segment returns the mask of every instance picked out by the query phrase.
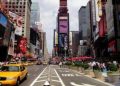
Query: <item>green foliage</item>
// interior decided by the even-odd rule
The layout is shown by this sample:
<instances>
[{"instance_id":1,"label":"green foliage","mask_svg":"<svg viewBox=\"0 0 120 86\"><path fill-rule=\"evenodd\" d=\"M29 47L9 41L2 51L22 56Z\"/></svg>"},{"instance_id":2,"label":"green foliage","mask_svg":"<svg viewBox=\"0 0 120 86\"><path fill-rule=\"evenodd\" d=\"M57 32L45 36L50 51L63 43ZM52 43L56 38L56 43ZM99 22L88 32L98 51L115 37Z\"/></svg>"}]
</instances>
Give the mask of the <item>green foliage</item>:
<instances>
[{"instance_id":1,"label":"green foliage","mask_svg":"<svg viewBox=\"0 0 120 86\"><path fill-rule=\"evenodd\" d=\"M117 71L118 69L117 65L113 64L110 64L109 67L110 71Z\"/></svg>"},{"instance_id":2,"label":"green foliage","mask_svg":"<svg viewBox=\"0 0 120 86\"><path fill-rule=\"evenodd\" d=\"M83 63L82 66L84 69L88 69L89 67L90 66L86 63Z\"/></svg>"},{"instance_id":3,"label":"green foliage","mask_svg":"<svg viewBox=\"0 0 120 86\"><path fill-rule=\"evenodd\" d=\"M95 71L101 71L100 67L97 65L95 65L93 69Z\"/></svg>"},{"instance_id":4,"label":"green foliage","mask_svg":"<svg viewBox=\"0 0 120 86\"><path fill-rule=\"evenodd\" d=\"M86 63L81 62L77 61L79 62L74 62L74 65L78 67L83 67L84 69L88 69L89 67L90 66Z\"/></svg>"},{"instance_id":5,"label":"green foliage","mask_svg":"<svg viewBox=\"0 0 120 86\"><path fill-rule=\"evenodd\" d=\"M75 64L74 65L78 67L82 66L82 62L78 61L77 61L73 63Z\"/></svg>"},{"instance_id":6,"label":"green foliage","mask_svg":"<svg viewBox=\"0 0 120 86\"><path fill-rule=\"evenodd\" d=\"M64 64L69 66L73 64L70 62L67 62Z\"/></svg>"}]
</instances>

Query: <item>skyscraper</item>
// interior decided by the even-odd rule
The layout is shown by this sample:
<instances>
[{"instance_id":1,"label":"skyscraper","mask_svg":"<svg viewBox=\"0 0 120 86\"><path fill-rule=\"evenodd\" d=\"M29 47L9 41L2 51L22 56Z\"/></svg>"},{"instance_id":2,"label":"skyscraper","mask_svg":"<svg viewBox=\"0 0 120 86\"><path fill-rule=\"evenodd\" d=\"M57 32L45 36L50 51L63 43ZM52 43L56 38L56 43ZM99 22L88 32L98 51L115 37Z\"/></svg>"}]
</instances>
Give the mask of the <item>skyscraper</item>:
<instances>
[{"instance_id":1,"label":"skyscraper","mask_svg":"<svg viewBox=\"0 0 120 86\"><path fill-rule=\"evenodd\" d=\"M30 40L29 41L30 37L30 18L31 4L32 4L31 0L2 0L5 4L7 10L12 12L22 17L23 17L23 22L22 27L23 31L22 29L22 35L27 38L28 44Z\"/></svg>"},{"instance_id":2,"label":"skyscraper","mask_svg":"<svg viewBox=\"0 0 120 86\"><path fill-rule=\"evenodd\" d=\"M39 3L35 2L33 2L31 6L31 18L30 22L32 27L33 27L37 24L36 23L40 21L40 12Z\"/></svg>"},{"instance_id":3,"label":"skyscraper","mask_svg":"<svg viewBox=\"0 0 120 86\"><path fill-rule=\"evenodd\" d=\"M60 0L60 6L58 14L58 29L57 27L58 31L57 29L58 33L58 54L59 56L63 56L68 55L69 45L69 15L67 5L67 0Z\"/></svg>"}]
</instances>

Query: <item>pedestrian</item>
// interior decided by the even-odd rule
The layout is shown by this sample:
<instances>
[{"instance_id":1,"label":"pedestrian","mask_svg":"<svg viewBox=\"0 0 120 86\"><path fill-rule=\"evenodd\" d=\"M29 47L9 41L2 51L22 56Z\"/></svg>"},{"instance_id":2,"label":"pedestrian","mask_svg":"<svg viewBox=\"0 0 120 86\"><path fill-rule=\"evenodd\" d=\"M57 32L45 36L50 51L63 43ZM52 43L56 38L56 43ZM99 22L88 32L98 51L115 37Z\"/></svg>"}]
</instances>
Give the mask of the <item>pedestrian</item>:
<instances>
[{"instance_id":1,"label":"pedestrian","mask_svg":"<svg viewBox=\"0 0 120 86\"><path fill-rule=\"evenodd\" d=\"M60 69L62 66L62 62L59 63Z\"/></svg>"}]
</instances>

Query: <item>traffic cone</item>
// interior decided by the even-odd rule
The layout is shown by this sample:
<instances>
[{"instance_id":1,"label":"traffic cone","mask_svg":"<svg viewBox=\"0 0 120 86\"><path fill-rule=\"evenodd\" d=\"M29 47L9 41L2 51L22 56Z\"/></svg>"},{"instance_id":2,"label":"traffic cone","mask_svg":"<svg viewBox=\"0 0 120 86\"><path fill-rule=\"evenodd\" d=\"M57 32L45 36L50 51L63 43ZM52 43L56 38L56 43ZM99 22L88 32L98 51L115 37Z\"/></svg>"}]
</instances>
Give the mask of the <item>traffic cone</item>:
<instances>
[{"instance_id":1,"label":"traffic cone","mask_svg":"<svg viewBox=\"0 0 120 86\"><path fill-rule=\"evenodd\" d=\"M49 81L45 81L44 86L50 86L50 85Z\"/></svg>"}]
</instances>

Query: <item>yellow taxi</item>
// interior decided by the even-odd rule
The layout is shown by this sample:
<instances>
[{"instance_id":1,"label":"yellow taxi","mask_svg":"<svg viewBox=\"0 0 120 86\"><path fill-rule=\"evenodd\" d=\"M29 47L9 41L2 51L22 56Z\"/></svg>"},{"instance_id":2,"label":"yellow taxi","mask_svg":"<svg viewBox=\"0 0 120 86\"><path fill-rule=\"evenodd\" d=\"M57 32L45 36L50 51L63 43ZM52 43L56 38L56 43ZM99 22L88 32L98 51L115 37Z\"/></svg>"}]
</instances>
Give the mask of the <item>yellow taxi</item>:
<instances>
[{"instance_id":1,"label":"yellow taxi","mask_svg":"<svg viewBox=\"0 0 120 86\"><path fill-rule=\"evenodd\" d=\"M20 82L24 79L27 79L27 76L28 72L26 67L21 64L7 64L0 67L0 86L6 85L4 86L10 86L11 85L12 86L17 85L15 86L19 86Z\"/></svg>"}]
</instances>

